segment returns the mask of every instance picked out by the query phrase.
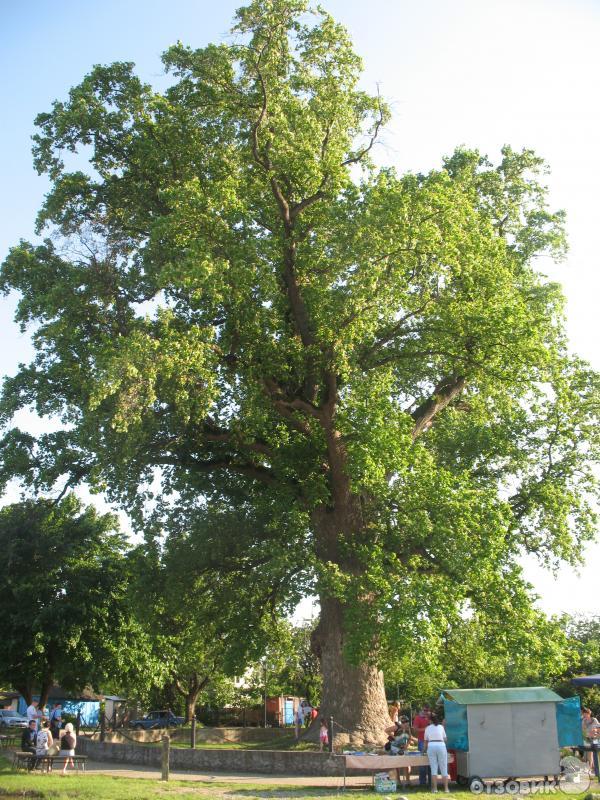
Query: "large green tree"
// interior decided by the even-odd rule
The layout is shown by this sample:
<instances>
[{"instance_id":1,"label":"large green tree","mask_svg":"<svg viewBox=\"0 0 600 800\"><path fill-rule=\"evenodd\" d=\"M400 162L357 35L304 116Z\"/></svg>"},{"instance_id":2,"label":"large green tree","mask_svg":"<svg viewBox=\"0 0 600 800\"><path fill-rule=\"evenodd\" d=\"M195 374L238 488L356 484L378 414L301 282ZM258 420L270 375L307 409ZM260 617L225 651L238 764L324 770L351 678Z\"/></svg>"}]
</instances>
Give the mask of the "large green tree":
<instances>
[{"instance_id":1,"label":"large green tree","mask_svg":"<svg viewBox=\"0 0 600 800\"><path fill-rule=\"evenodd\" d=\"M170 496L191 518L204 503L233 504L273 520L250 537L246 588L258 574L273 575L272 602L285 602L300 592L318 594L321 617L312 642L323 669L322 707L358 740L379 737L387 712L379 663L385 651L407 651L473 610L507 628L529 602L516 559L528 551L547 561L577 558L581 541L592 537L594 480L589 464L598 457L598 377L566 351L561 290L534 270L536 256L563 252L563 218L547 209L540 159L506 147L497 166L475 152L460 150L428 174L399 175L370 161L379 132L390 115L384 101L359 88L361 65L343 28L324 12L309 13L306 0L255 0L238 12L231 43L192 50L178 43L163 55L173 83L161 94L135 77L131 63L96 68L36 123L35 166L53 181L38 221L54 235L38 247L24 242L12 251L1 270L4 288L22 293L16 319L34 326L35 360L4 384L4 420L25 405L63 418L66 429L33 438L13 428L3 441L5 475L22 475L39 486L86 479L140 516L152 492L166 508Z\"/></svg>"},{"instance_id":2,"label":"large green tree","mask_svg":"<svg viewBox=\"0 0 600 800\"><path fill-rule=\"evenodd\" d=\"M130 615L127 600L128 567L124 552L124 538L115 531L116 519L111 515L99 515L93 507L83 508L75 496L69 495L58 503L47 500L24 501L0 509L0 655L0 681L15 687L29 703L35 690L39 691L41 707L47 702L48 693L55 681L68 690L80 690L90 684L100 689L124 681L136 668L136 660L145 658L144 639Z\"/></svg>"}]
</instances>

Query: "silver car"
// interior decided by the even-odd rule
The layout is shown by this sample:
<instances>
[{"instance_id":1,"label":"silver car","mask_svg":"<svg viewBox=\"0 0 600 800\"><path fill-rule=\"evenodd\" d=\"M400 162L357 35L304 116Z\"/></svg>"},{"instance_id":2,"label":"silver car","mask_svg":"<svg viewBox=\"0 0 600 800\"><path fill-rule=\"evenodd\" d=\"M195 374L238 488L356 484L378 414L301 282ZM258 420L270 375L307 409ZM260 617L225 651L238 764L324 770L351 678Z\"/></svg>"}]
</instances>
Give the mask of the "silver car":
<instances>
[{"instance_id":1,"label":"silver car","mask_svg":"<svg viewBox=\"0 0 600 800\"><path fill-rule=\"evenodd\" d=\"M28 724L27 717L15 711L7 709L0 709L0 727L4 728L8 727L27 728Z\"/></svg>"}]
</instances>

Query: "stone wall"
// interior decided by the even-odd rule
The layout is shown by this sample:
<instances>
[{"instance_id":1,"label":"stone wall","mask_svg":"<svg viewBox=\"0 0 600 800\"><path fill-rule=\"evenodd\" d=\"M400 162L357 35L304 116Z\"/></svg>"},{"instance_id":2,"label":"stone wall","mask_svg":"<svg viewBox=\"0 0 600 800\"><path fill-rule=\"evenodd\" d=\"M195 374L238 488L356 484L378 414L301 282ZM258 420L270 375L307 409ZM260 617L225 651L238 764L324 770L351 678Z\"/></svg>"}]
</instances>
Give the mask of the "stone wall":
<instances>
[{"instance_id":1,"label":"stone wall","mask_svg":"<svg viewBox=\"0 0 600 800\"><path fill-rule=\"evenodd\" d=\"M172 769L214 773L223 772L243 772L247 773L314 776L342 776L344 769L343 758L329 753L296 751L242 750L218 750L205 748L195 749L173 747L170 752L170 765ZM161 761L161 747L147 745L103 743L80 737L77 744L77 752L86 755L93 761L109 761L129 764L135 766L146 766L160 769Z\"/></svg>"}]
</instances>

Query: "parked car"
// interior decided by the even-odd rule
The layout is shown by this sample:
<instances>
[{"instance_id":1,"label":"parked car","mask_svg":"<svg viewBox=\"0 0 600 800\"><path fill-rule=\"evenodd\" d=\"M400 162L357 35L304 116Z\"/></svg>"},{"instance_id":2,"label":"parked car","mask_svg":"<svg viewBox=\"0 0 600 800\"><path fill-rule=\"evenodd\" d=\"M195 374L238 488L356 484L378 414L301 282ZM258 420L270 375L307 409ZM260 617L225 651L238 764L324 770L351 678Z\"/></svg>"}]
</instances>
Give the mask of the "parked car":
<instances>
[{"instance_id":1,"label":"parked car","mask_svg":"<svg viewBox=\"0 0 600 800\"><path fill-rule=\"evenodd\" d=\"M170 710L165 710L161 711L154 711L150 712L142 718L129 721L129 726L137 730L147 730L157 728L177 727L183 725L185 721L183 717L174 715Z\"/></svg>"},{"instance_id":2,"label":"parked car","mask_svg":"<svg viewBox=\"0 0 600 800\"><path fill-rule=\"evenodd\" d=\"M0 727L10 727L27 728L28 724L27 717L15 711L7 709L0 709Z\"/></svg>"}]
</instances>

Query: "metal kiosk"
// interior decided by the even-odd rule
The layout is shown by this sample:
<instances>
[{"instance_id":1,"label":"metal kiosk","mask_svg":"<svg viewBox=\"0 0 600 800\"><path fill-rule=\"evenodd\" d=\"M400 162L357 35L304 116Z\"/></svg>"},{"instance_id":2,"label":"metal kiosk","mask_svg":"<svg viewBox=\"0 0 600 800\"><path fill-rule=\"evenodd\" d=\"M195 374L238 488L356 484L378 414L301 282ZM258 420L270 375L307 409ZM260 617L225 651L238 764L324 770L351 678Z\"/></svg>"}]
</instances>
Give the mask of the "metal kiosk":
<instances>
[{"instance_id":1,"label":"metal kiosk","mask_svg":"<svg viewBox=\"0 0 600 800\"><path fill-rule=\"evenodd\" d=\"M516 778L560 778L560 748L581 744L581 723L579 697L564 699L549 689L542 687L489 689L445 689L441 698L444 704L448 747L456 751L457 782L478 791L484 790L484 779L503 779L507 782Z\"/></svg>"}]
</instances>

